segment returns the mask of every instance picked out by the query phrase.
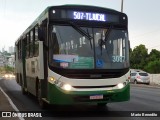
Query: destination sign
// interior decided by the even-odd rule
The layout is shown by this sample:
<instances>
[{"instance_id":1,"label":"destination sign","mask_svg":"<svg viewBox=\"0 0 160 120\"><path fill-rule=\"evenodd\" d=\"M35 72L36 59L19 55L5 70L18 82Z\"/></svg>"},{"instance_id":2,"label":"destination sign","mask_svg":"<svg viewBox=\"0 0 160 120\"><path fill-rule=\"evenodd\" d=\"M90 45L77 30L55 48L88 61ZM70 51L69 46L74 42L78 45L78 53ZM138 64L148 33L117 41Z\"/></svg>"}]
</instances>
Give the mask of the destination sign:
<instances>
[{"instance_id":1,"label":"destination sign","mask_svg":"<svg viewBox=\"0 0 160 120\"><path fill-rule=\"evenodd\" d=\"M106 22L110 23L110 22L114 23L118 23L120 22L119 19L119 15L115 14L100 12L85 11L71 10L65 10L61 9L63 10L52 10L52 12L50 13L52 13L50 18L53 19L69 19L73 20L88 21L104 22Z\"/></svg>"},{"instance_id":2,"label":"destination sign","mask_svg":"<svg viewBox=\"0 0 160 120\"><path fill-rule=\"evenodd\" d=\"M119 16L117 15L103 13L95 12L91 12L77 11L67 11L67 18L77 20L93 21L102 22L119 22Z\"/></svg>"},{"instance_id":3,"label":"destination sign","mask_svg":"<svg viewBox=\"0 0 160 120\"><path fill-rule=\"evenodd\" d=\"M96 21L104 21L105 23L106 19L106 15L104 14L98 13L86 12L82 12L74 11L72 12L73 18L73 19L82 20Z\"/></svg>"}]
</instances>

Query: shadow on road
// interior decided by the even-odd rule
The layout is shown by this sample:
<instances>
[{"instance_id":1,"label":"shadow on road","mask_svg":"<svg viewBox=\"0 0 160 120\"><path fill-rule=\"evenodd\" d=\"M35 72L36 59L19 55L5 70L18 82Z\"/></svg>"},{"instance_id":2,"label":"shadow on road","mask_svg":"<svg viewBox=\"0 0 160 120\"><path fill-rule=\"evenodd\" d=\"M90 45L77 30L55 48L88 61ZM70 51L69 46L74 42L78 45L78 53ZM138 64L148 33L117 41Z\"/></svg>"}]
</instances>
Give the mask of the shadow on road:
<instances>
[{"instance_id":1,"label":"shadow on road","mask_svg":"<svg viewBox=\"0 0 160 120\"><path fill-rule=\"evenodd\" d=\"M44 116L55 117L114 117L118 116L116 117L124 116L120 114L119 111L113 111L115 112L109 111L108 112L108 108L107 106L105 107L99 107L95 105L80 105L60 106L56 106L50 105L47 109L42 112L42 113Z\"/></svg>"}]
</instances>

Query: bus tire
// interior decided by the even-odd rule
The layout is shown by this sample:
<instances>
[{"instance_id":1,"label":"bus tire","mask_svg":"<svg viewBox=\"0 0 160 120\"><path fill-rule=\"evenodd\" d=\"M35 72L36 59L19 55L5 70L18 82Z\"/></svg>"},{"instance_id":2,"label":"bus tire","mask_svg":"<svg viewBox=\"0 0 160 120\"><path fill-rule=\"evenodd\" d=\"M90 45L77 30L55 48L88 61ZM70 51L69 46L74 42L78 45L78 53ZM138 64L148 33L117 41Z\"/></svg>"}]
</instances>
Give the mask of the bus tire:
<instances>
[{"instance_id":1,"label":"bus tire","mask_svg":"<svg viewBox=\"0 0 160 120\"><path fill-rule=\"evenodd\" d=\"M107 105L106 107L107 103L97 103L97 107L102 109L106 109Z\"/></svg>"},{"instance_id":2,"label":"bus tire","mask_svg":"<svg viewBox=\"0 0 160 120\"><path fill-rule=\"evenodd\" d=\"M37 96L40 108L45 109L46 108L46 104L45 101L43 101L41 94L41 86L39 85L41 85L39 81L38 86L38 92L37 90L38 94Z\"/></svg>"},{"instance_id":3,"label":"bus tire","mask_svg":"<svg viewBox=\"0 0 160 120\"><path fill-rule=\"evenodd\" d=\"M25 95L29 92L25 91L25 89L22 85L21 87L21 91L23 95Z\"/></svg>"}]
</instances>

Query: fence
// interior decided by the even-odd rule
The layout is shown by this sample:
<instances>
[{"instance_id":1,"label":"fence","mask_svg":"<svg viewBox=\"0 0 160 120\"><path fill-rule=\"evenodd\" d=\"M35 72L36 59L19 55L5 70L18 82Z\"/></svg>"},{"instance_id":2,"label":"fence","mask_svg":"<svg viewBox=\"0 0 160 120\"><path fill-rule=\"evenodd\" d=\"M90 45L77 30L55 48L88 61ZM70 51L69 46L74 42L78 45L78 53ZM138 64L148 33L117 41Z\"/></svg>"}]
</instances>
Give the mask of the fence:
<instances>
[{"instance_id":1,"label":"fence","mask_svg":"<svg viewBox=\"0 0 160 120\"><path fill-rule=\"evenodd\" d=\"M160 74L150 74L150 84L153 84L160 85Z\"/></svg>"}]
</instances>

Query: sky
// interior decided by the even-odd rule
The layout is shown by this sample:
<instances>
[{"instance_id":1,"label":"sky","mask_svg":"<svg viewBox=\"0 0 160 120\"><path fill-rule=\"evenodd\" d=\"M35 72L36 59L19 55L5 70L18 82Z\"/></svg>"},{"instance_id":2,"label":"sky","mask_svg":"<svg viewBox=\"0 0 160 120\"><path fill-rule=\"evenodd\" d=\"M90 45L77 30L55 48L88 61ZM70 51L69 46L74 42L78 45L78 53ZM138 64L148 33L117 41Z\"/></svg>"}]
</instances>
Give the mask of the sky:
<instances>
[{"instance_id":1,"label":"sky","mask_svg":"<svg viewBox=\"0 0 160 120\"><path fill-rule=\"evenodd\" d=\"M68 4L76 4L91 5L104 7L114 9L118 11L121 11L121 0L0 0L0 52L4 47L8 52L8 47L10 46L14 46L15 42L18 38L24 31L39 15L47 6L59 5ZM145 45L150 53L151 49L155 49L160 50L160 15L159 13L160 9L159 4L160 6L160 0L124 0L123 11L123 12L127 14L128 18L128 24L129 38L131 46L132 49L141 44Z\"/></svg>"}]
</instances>

